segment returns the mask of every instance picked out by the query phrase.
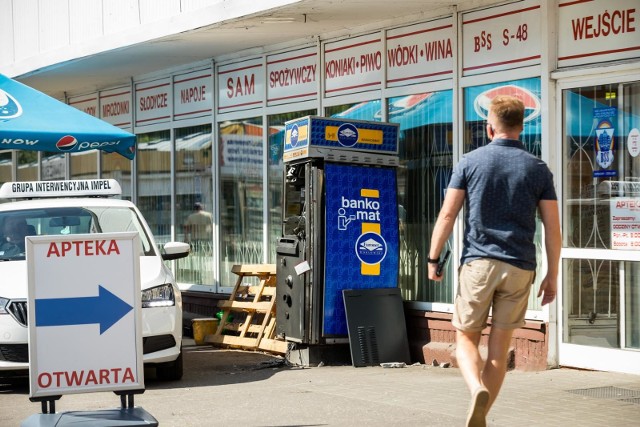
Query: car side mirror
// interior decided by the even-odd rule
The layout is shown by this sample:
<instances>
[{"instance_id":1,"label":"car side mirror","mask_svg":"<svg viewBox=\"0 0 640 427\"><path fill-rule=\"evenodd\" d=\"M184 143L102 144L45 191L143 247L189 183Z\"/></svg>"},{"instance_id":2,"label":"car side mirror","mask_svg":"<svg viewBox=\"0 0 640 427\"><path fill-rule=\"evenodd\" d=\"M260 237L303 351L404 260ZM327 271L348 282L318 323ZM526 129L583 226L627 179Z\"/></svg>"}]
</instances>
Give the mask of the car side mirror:
<instances>
[{"instance_id":1,"label":"car side mirror","mask_svg":"<svg viewBox=\"0 0 640 427\"><path fill-rule=\"evenodd\" d=\"M190 251L190 246L188 243L180 242L168 242L163 245L164 252L162 255L163 260L173 260L183 258L189 255Z\"/></svg>"}]
</instances>

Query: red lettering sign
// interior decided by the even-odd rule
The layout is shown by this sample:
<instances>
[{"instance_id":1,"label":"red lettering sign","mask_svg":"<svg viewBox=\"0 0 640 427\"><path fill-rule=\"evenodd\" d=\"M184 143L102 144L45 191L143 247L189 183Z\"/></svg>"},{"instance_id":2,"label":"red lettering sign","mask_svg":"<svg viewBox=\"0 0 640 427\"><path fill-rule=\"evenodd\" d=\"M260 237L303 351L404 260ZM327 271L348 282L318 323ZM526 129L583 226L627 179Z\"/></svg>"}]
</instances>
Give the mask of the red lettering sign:
<instances>
[{"instance_id":1,"label":"red lettering sign","mask_svg":"<svg viewBox=\"0 0 640 427\"><path fill-rule=\"evenodd\" d=\"M94 385L115 384L134 383L135 379L132 368L128 367L126 368L114 368L94 370L66 371L44 372L39 374L37 379L38 385L42 388L57 387L55 388L66 387Z\"/></svg>"},{"instance_id":2,"label":"red lettering sign","mask_svg":"<svg viewBox=\"0 0 640 427\"><path fill-rule=\"evenodd\" d=\"M47 253L47 257L64 257L68 255L73 256L107 256L113 254L119 255L120 251L116 240L111 240L107 242L106 240L97 240L93 241L75 241L51 242Z\"/></svg>"}]
</instances>

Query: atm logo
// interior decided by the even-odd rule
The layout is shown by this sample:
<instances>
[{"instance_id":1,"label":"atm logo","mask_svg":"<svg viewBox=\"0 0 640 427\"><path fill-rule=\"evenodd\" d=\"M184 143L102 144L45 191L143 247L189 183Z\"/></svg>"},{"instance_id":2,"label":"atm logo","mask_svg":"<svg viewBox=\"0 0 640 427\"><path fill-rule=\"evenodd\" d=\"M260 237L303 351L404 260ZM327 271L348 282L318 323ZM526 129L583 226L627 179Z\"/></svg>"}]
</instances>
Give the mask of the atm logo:
<instances>
[{"instance_id":1,"label":"atm logo","mask_svg":"<svg viewBox=\"0 0 640 427\"><path fill-rule=\"evenodd\" d=\"M0 121L4 121L16 118L22 116L22 108L20 104L13 96L1 89L0 90Z\"/></svg>"},{"instance_id":2,"label":"atm logo","mask_svg":"<svg viewBox=\"0 0 640 427\"><path fill-rule=\"evenodd\" d=\"M295 123L292 127L290 137L290 144L292 147L296 147L298 143L299 133L299 129L298 127Z\"/></svg>"},{"instance_id":3,"label":"atm logo","mask_svg":"<svg viewBox=\"0 0 640 427\"><path fill-rule=\"evenodd\" d=\"M358 141L358 129L353 124L349 123L345 123L340 125L338 129L337 136L339 144L346 147L353 147Z\"/></svg>"},{"instance_id":4,"label":"atm logo","mask_svg":"<svg viewBox=\"0 0 640 427\"><path fill-rule=\"evenodd\" d=\"M356 242L356 254L359 260L364 264L373 265L380 264L384 259L387 253L387 244L383 237L380 234L372 232L368 232L360 235Z\"/></svg>"}]
</instances>

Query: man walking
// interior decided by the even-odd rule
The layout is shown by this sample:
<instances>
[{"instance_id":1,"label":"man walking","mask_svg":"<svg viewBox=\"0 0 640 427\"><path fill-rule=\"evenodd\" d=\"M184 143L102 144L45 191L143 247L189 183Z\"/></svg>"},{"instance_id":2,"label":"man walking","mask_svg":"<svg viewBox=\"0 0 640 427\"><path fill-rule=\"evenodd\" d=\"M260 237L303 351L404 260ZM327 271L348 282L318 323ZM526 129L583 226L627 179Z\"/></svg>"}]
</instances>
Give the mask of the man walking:
<instances>
[{"instance_id":1,"label":"man walking","mask_svg":"<svg viewBox=\"0 0 640 427\"><path fill-rule=\"evenodd\" d=\"M441 281L443 277L436 274L437 264L442 250L452 231L455 220L462 206L466 201L464 243L460 261L459 283L452 323L456 330L456 356L458 365L472 397L467 419L467 426L485 426L487 413L497 397L506 373L508 352L513 331L523 325L531 286L535 278L536 254L534 243L536 210L539 211L544 226L545 244L547 259L547 274L540 286L538 297L542 296L542 305L552 302L556 295L561 238L557 199L550 170L544 162L526 151L519 137L523 129L524 104L513 96L498 96L491 101L486 131L491 143L465 155L454 168L444 201L433 231L428 262L428 275L431 280ZM492 312L487 361L482 362L478 347L482 330L486 327L490 308Z\"/></svg>"}]
</instances>

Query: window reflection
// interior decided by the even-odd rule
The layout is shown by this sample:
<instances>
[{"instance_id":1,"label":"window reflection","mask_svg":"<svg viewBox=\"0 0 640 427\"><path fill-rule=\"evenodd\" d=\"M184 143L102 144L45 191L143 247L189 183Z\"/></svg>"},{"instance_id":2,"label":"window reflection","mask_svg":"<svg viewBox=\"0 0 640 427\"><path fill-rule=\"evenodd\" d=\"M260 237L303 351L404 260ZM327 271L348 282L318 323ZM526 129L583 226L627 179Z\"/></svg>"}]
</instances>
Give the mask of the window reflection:
<instances>
[{"instance_id":1,"label":"window reflection","mask_svg":"<svg viewBox=\"0 0 640 427\"><path fill-rule=\"evenodd\" d=\"M6 182L12 181L12 151L0 151L0 185Z\"/></svg>"},{"instance_id":2,"label":"window reflection","mask_svg":"<svg viewBox=\"0 0 640 427\"><path fill-rule=\"evenodd\" d=\"M122 190L121 198L124 200L132 200L131 189L132 191L132 182L131 177L132 161L117 153L109 153L101 152L101 177L105 179L114 179L119 182Z\"/></svg>"},{"instance_id":3,"label":"window reflection","mask_svg":"<svg viewBox=\"0 0 640 427\"><path fill-rule=\"evenodd\" d=\"M381 111L381 104L380 100L373 100L369 101L365 101L354 104L346 104L328 107L325 108L326 116L343 118L347 118L359 120L377 121L381 121L382 116Z\"/></svg>"},{"instance_id":4,"label":"window reflection","mask_svg":"<svg viewBox=\"0 0 640 427\"><path fill-rule=\"evenodd\" d=\"M157 244L162 245L170 240L171 222L171 207L170 162L171 150L170 131L165 130L138 135L137 152L136 156L138 168L137 180L138 196L138 207L147 221L156 239Z\"/></svg>"},{"instance_id":5,"label":"window reflection","mask_svg":"<svg viewBox=\"0 0 640 427\"><path fill-rule=\"evenodd\" d=\"M70 169L70 179L96 179L98 176L98 165L97 161L99 154L99 150L90 150L92 151L87 151L70 154L70 160L71 164Z\"/></svg>"},{"instance_id":6,"label":"window reflection","mask_svg":"<svg viewBox=\"0 0 640 427\"><path fill-rule=\"evenodd\" d=\"M220 214L220 260L221 282L223 286L232 286L236 279L232 276L231 269L234 264L257 264L263 262L263 182L262 178L263 164L263 136L262 119L258 117L241 121L224 122L219 124Z\"/></svg>"},{"instance_id":7,"label":"window reflection","mask_svg":"<svg viewBox=\"0 0 640 427\"><path fill-rule=\"evenodd\" d=\"M452 164L452 91L443 91L390 98L388 108L389 122L400 123L400 138L399 149L400 165L398 169L398 191L400 234L400 271L399 284L405 300L451 303L453 299L453 289L450 273L445 275L445 280L437 285L427 279L427 258L433 227L437 218L451 174ZM447 263L450 270L453 263Z\"/></svg>"},{"instance_id":8,"label":"window reflection","mask_svg":"<svg viewBox=\"0 0 640 427\"><path fill-rule=\"evenodd\" d=\"M42 180L64 180L66 175L66 159L65 155L58 152L43 152L41 160L41 172Z\"/></svg>"},{"instance_id":9,"label":"window reflection","mask_svg":"<svg viewBox=\"0 0 640 427\"><path fill-rule=\"evenodd\" d=\"M39 180L38 175L38 152L36 151L17 150L17 181L35 181Z\"/></svg>"},{"instance_id":10,"label":"window reflection","mask_svg":"<svg viewBox=\"0 0 640 427\"><path fill-rule=\"evenodd\" d=\"M213 222L212 213L213 209L212 152L212 137L210 124L179 129L175 130L176 161L175 165L176 171L176 240L190 242L192 250L190 256L177 261L177 268L176 277L179 282L213 285L213 253L215 249L212 232Z\"/></svg>"}]
</instances>

